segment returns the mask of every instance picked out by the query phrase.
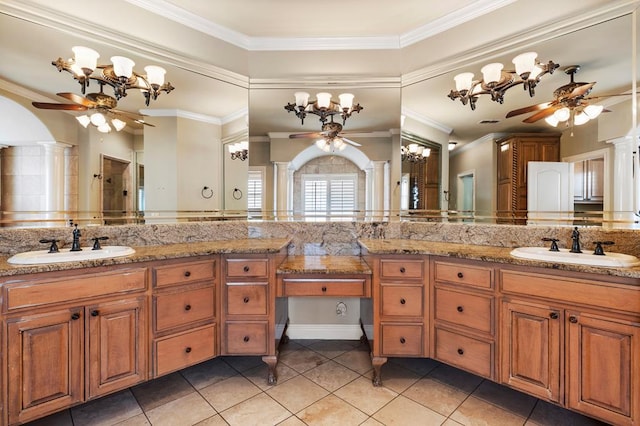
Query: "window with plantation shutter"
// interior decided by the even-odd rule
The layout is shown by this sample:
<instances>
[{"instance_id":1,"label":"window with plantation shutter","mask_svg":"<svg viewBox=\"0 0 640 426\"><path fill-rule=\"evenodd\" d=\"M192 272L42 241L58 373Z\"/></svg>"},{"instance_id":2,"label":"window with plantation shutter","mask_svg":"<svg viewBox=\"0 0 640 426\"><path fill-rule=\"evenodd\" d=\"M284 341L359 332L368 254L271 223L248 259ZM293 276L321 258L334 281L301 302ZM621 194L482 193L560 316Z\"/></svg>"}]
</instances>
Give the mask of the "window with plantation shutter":
<instances>
[{"instance_id":1,"label":"window with plantation shutter","mask_svg":"<svg viewBox=\"0 0 640 426\"><path fill-rule=\"evenodd\" d=\"M250 170L248 174L247 201L247 208L249 212L262 212L263 208L264 196L263 192L264 184L264 173L260 170Z\"/></svg>"},{"instance_id":2,"label":"window with plantation shutter","mask_svg":"<svg viewBox=\"0 0 640 426\"><path fill-rule=\"evenodd\" d=\"M303 194L303 207L305 217L310 220L325 220L329 215L332 220L352 220L356 206L356 201L357 175L353 174L341 175L319 175L307 174L302 176Z\"/></svg>"}]
</instances>

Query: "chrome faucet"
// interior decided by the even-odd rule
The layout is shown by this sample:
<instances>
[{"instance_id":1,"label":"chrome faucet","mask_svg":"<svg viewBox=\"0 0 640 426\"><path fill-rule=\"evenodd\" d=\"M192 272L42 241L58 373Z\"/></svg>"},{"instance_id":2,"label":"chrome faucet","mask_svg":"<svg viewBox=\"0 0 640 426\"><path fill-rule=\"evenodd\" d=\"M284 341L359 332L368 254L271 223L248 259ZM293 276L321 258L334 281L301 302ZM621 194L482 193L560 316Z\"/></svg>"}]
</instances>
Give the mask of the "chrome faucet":
<instances>
[{"instance_id":1,"label":"chrome faucet","mask_svg":"<svg viewBox=\"0 0 640 426\"><path fill-rule=\"evenodd\" d=\"M80 239L81 233L79 229L77 224L74 224L73 237L72 247L71 247L70 251L81 251L82 249L80 246Z\"/></svg>"},{"instance_id":2,"label":"chrome faucet","mask_svg":"<svg viewBox=\"0 0 640 426\"><path fill-rule=\"evenodd\" d=\"M572 244L570 252L573 253L582 253L580 245L580 239L579 241L580 234L578 230L578 227L575 227L572 233Z\"/></svg>"}]
</instances>

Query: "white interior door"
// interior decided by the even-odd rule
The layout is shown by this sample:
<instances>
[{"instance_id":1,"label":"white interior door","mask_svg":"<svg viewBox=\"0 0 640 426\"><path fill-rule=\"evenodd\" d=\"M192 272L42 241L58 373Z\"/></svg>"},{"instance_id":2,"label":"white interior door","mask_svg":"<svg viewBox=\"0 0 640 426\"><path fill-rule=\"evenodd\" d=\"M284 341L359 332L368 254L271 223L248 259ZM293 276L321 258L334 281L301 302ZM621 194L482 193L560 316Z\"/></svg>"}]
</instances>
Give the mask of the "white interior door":
<instances>
[{"instance_id":1,"label":"white interior door","mask_svg":"<svg viewBox=\"0 0 640 426\"><path fill-rule=\"evenodd\" d=\"M529 224L568 224L572 223L573 199L573 165L566 162L528 162L527 204Z\"/></svg>"}]
</instances>

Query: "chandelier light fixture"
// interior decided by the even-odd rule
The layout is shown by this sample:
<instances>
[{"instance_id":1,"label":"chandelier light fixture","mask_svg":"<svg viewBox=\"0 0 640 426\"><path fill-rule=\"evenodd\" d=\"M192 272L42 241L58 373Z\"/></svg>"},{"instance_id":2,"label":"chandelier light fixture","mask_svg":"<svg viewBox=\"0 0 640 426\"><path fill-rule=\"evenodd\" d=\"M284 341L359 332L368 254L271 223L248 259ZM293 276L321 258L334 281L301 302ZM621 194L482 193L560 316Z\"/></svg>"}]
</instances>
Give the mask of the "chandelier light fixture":
<instances>
[{"instance_id":1,"label":"chandelier light fixture","mask_svg":"<svg viewBox=\"0 0 640 426\"><path fill-rule=\"evenodd\" d=\"M100 112L95 112L90 115L86 115L86 114L75 117L80 124L86 129L90 123L97 128L97 130L103 133L108 133L111 131L111 127L108 122L104 114ZM110 121L116 131L120 131L126 126L125 122L117 118L110 119Z\"/></svg>"},{"instance_id":2,"label":"chandelier light fixture","mask_svg":"<svg viewBox=\"0 0 640 426\"><path fill-rule=\"evenodd\" d=\"M528 91L530 97L535 96L535 88L545 74L551 74L560 66L552 61L544 64L538 61L536 52L526 52L515 57L512 61L515 66L515 70L505 70L502 63L491 63L486 65L481 69L482 75L482 80L474 80L474 74L469 72L460 73L454 77L456 88L450 91L448 97L453 100L459 99L463 105L469 104L473 111L476 107L476 103L480 95L490 95L492 101L503 104L505 92L512 87L522 84L525 91Z\"/></svg>"},{"instance_id":3,"label":"chandelier light fixture","mask_svg":"<svg viewBox=\"0 0 640 426\"><path fill-rule=\"evenodd\" d=\"M402 161L417 162L424 162L429 157L430 153L430 149L416 143L412 143L407 146L401 146L401 155Z\"/></svg>"},{"instance_id":4,"label":"chandelier light fixture","mask_svg":"<svg viewBox=\"0 0 640 426\"><path fill-rule=\"evenodd\" d=\"M248 142L246 141L236 143L228 145L228 149L232 160L240 159L241 161L245 161L248 157Z\"/></svg>"},{"instance_id":5,"label":"chandelier light fixture","mask_svg":"<svg viewBox=\"0 0 640 426\"><path fill-rule=\"evenodd\" d=\"M319 116L319 119L324 125L330 117L332 123L334 115L340 115L342 119L342 124L345 124L346 120L355 112L359 113L363 108L360 104L353 104L354 95L349 93L343 93L338 96L339 102L332 100L332 94L325 92L316 93L316 100L309 100L310 94L306 92L294 92L295 103L289 103L283 107L289 112L294 112L304 125L304 120L307 114L313 114Z\"/></svg>"},{"instance_id":6,"label":"chandelier light fixture","mask_svg":"<svg viewBox=\"0 0 640 426\"><path fill-rule=\"evenodd\" d=\"M93 49L81 46L76 46L72 48L74 58L67 60L59 58L51 63L60 71L67 71L78 81L82 88L82 93L86 94L86 89L92 80L99 84L101 93L105 85L112 87L114 95L117 100L127 96L127 90L134 89L139 89L145 98L145 105L149 107L150 99L156 100L161 92L170 93L174 88L169 82L164 83L166 70L156 65L149 65L144 68L146 75L140 74L132 70L135 64L133 60L122 56L114 56L110 58L111 64L98 66L97 61L100 55Z\"/></svg>"},{"instance_id":7,"label":"chandelier light fixture","mask_svg":"<svg viewBox=\"0 0 640 426\"><path fill-rule=\"evenodd\" d=\"M597 118L604 109L603 105L589 105L585 106L565 106L554 111L553 114L545 118L546 123L556 128L560 123L564 123L568 126L584 124L593 119Z\"/></svg>"}]
</instances>

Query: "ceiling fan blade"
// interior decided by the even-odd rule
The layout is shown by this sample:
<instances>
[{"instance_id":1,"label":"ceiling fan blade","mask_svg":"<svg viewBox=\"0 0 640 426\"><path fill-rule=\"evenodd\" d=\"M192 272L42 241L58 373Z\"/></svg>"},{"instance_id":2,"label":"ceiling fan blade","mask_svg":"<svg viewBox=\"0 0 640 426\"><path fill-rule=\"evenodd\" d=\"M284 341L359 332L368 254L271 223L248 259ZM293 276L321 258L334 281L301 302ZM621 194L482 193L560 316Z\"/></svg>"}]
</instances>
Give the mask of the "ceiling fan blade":
<instances>
[{"instance_id":1,"label":"ceiling fan blade","mask_svg":"<svg viewBox=\"0 0 640 426\"><path fill-rule=\"evenodd\" d=\"M84 97L81 96L74 93L66 92L62 92L64 93L57 93L58 96L62 97L71 101L77 104L82 105L89 108L95 107L97 104Z\"/></svg>"},{"instance_id":2,"label":"ceiling fan blade","mask_svg":"<svg viewBox=\"0 0 640 426\"><path fill-rule=\"evenodd\" d=\"M36 102L32 102L33 106L40 109L60 110L83 111L89 109L85 106L81 105L68 104L50 103Z\"/></svg>"},{"instance_id":3,"label":"ceiling fan blade","mask_svg":"<svg viewBox=\"0 0 640 426\"><path fill-rule=\"evenodd\" d=\"M142 120L145 115L141 114L124 111L115 109L110 109L109 112L126 117L132 120Z\"/></svg>"},{"instance_id":4,"label":"ceiling fan blade","mask_svg":"<svg viewBox=\"0 0 640 426\"><path fill-rule=\"evenodd\" d=\"M289 138L319 138L324 136L324 134L319 132L307 132L305 133L301 133L291 134L290 133Z\"/></svg>"},{"instance_id":5,"label":"ceiling fan blade","mask_svg":"<svg viewBox=\"0 0 640 426\"><path fill-rule=\"evenodd\" d=\"M509 118L514 116L528 113L541 110L549 107L558 102L552 100L551 102L547 102L518 109L513 110L508 113L505 118Z\"/></svg>"},{"instance_id":6,"label":"ceiling fan blade","mask_svg":"<svg viewBox=\"0 0 640 426\"><path fill-rule=\"evenodd\" d=\"M543 119L552 115L555 111L561 107L561 105L557 104L551 106L532 115L523 120L524 123L533 123L541 119Z\"/></svg>"},{"instance_id":7,"label":"ceiling fan blade","mask_svg":"<svg viewBox=\"0 0 640 426\"><path fill-rule=\"evenodd\" d=\"M570 98L581 97L589 93L593 87L596 83L597 82L593 82L589 83L583 84L579 86L572 90L568 97Z\"/></svg>"},{"instance_id":8,"label":"ceiling fan blade","mask_svg":"<svg viewBox=\"0 0 640 426\"><path fill-rule=\"evenodd\" d=\"M345 142L358 147L362 146L362 145L356 142L342 136L339 137Z\"/></svg>"}]
</instances>

